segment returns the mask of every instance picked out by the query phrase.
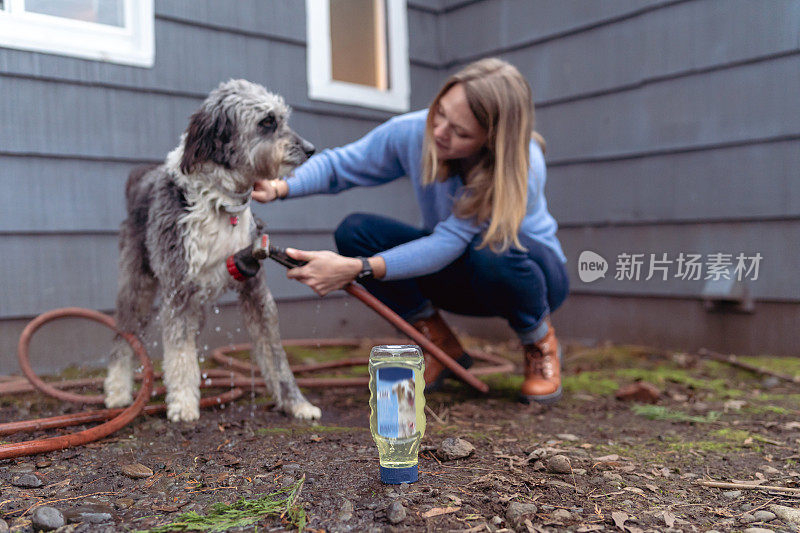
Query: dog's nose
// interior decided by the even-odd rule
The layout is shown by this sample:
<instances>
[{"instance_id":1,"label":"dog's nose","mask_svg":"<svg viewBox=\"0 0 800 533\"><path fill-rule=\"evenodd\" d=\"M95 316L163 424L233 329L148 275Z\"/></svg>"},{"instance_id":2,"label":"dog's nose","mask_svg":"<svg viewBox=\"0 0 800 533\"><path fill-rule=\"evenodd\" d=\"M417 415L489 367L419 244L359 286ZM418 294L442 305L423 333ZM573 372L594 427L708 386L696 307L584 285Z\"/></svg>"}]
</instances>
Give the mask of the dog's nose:
<instances>
[{"instance_id":1,"label":"dog's nose","mask_svg":"<svg viewBox=\"0 0 800 533\"><path fill-rule=\"evenodd\" d=\"M315 147L313 144L309 142L304 139L302 139L302 148L306 156L308 157L312 156L315 152Z\"/></svg>"}]
</instances>

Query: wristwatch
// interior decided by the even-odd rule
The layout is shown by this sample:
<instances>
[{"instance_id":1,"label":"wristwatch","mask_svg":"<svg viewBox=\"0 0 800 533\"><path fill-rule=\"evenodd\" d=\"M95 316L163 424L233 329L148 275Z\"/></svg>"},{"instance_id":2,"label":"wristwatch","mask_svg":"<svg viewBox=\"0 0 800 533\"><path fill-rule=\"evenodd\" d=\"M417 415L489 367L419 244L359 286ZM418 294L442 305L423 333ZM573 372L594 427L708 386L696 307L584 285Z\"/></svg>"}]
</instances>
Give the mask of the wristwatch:
<instances>
[{"instance_id":1,"label":"wristwatch","mask_svg":"<svg viewBox=\"0 0 800 533\"><path fill-rule=\"evenodd\" d=\"M357 257L357 259L360 259L362 263L362 268L355 278L358 280L373 279L374 273L371 265L367 257Z\"/></svg>"}]
</instances>

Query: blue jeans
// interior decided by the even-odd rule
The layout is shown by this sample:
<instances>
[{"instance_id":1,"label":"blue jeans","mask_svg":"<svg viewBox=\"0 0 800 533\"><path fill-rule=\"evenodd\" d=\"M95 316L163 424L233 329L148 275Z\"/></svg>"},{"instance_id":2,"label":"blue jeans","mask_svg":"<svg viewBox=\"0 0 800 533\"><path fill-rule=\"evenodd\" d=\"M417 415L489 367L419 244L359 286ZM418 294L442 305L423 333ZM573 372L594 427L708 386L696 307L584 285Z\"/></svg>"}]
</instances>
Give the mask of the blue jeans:
<instances>
[{"instance_id":1,"label":"blue jeans","mask_svg":"<svg viewBox=\"0 0 800 533\"><path fill-rule=\"evenodd\" d=\"M362 283L368 291L405 319L412 322L432 315L434 306L458 314L476 316L496 316L505 318L524 343L538 340L547 330L542 320L560 306L566 298L569 288L568 275L564 264L552 249L538 241L525 237L520 238L527 251L511 248L501 253L495 253L488 246L480 249L481 236L476 236L463 255L439 272L416 278L392 281L366 280ZM407 242L426 236L429 232L383 216L357 213L348 216L335 231L335 240L339 253L346 256L370 256Z\"/></svg>"}]
</instances>

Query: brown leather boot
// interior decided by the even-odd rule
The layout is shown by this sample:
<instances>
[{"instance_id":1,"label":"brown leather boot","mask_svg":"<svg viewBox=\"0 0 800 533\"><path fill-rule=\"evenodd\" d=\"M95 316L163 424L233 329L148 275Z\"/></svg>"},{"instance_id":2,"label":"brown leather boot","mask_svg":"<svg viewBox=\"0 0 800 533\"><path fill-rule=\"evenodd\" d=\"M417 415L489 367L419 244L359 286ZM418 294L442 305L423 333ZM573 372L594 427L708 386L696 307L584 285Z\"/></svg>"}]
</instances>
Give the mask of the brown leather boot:
<instances>
[{"instance_id":1,"label":"brown leather boot","mask_svg":"<svg viewBox=\"0 0 800 533\"><path fill-rule=\"evenodd\" d=\"M525 364L525 379L522 385L520 399L524 403L536 402L542 404L550 404L555 403L562 397L561 374L561 347L548 316L547 320L548 331L542 339L535 343L524 346Z\"/></svg>"},{"instance_id":2,"label":"brown leather boot","mask_svg":"<svg viewBox=\"0 0 800 533\"><path fill-rule=\"evenodd\" d=\"M437 311L429 318L418 320L412 325L429 340L465 368L470 368L473 362L471 358L466 352L452 331ZM426 392L438 390L442 386L444 379L452 376L452 372L448 369L434 357L428 353L424 352L425 367L424 376L426 384Z\"/></svg>"}]
</instances>

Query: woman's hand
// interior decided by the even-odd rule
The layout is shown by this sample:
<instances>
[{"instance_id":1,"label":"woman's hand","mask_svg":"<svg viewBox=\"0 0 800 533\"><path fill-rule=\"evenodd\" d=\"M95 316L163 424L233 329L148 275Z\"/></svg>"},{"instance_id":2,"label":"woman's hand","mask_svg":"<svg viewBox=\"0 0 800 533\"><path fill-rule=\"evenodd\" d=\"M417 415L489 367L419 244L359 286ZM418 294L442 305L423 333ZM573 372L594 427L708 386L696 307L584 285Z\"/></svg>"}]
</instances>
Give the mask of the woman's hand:
<instances>
[{"instance_id":1,"label":"woman's hand","mask_svg":"<svg viewBox=\"0 0 800 533\"><path fill-rule=\"evenodd\" d=\"M271 202L277 199L284 198L288 193L288 186L284 180L263 179L255 182L253 191L251 197L258 202L265 203Z\"/></svg>"},{"instance_id":2,"label":"woman's hand","mask_svg":"<svg viewBox=\"0 0 800 533\"><path fill-rule=\"evenodd\" d=\"M291 258L308 262L305 266L290 269L287 273L287 277L301 282L307 285L319 295L323 296L346 285L354 280L362 268L361 259L345 257L330 251L304 251L287 247L286 252Z\"/></svg>"}]
</instances>

